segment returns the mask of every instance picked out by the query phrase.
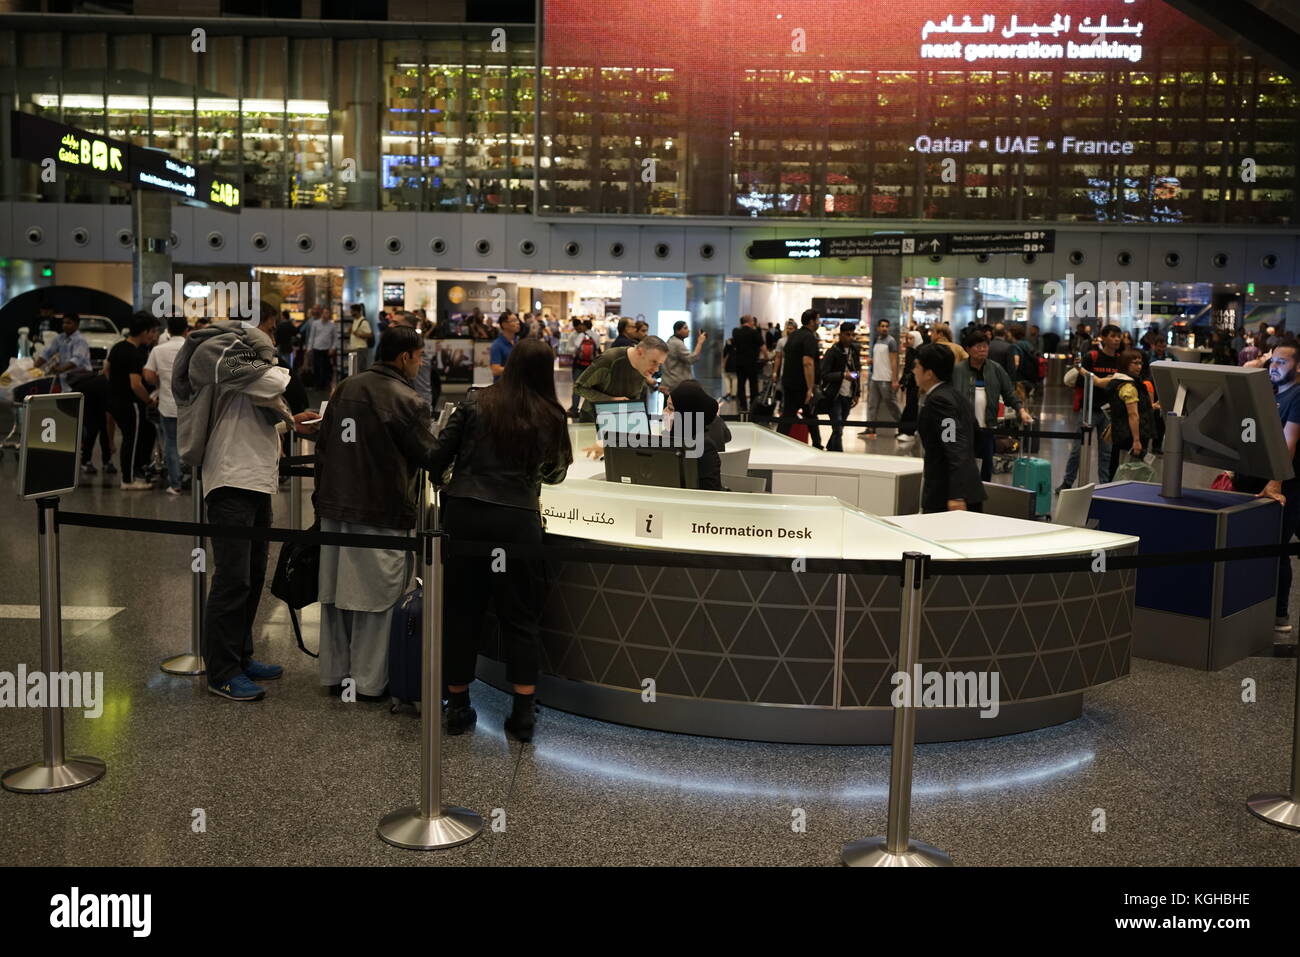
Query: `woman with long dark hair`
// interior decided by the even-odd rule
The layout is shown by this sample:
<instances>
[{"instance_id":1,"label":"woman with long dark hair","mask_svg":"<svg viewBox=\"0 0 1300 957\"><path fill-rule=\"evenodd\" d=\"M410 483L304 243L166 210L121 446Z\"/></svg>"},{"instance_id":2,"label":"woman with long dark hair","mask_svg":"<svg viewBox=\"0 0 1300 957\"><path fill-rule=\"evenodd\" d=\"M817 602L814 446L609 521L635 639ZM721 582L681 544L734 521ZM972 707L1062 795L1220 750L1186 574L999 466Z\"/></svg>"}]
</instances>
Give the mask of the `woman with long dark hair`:
<instances>
[{"instance_id":1,"label":"woman with long dark hair","mask_svg":"<svg viewBox=\"0 0 1300 957\"><path fill-rule=\"evenodd\" d=\"M461 734L476 723L476 713L470 704L468 687L474 678L479 625L490 600L499 621L508 679L514 686L513 708L505 729L520 741L531 741L535 722L535 693L539 664L539 622L546 584L545 567L540 558L511 554L511 545L539 546L542 541L540 485L561 483L573 458L565 411L556 398L554 383L554 352L546 342L531 337L520 340L510 355L497 384L472 394L455 410L440 435L431 473L440 477L450 465L454 472L443 493L443 527L452 541L485 542L504 550L504 568L491 556L454 557L446 564L444 650L448 734Z\"/></svg>"}]
</instances>

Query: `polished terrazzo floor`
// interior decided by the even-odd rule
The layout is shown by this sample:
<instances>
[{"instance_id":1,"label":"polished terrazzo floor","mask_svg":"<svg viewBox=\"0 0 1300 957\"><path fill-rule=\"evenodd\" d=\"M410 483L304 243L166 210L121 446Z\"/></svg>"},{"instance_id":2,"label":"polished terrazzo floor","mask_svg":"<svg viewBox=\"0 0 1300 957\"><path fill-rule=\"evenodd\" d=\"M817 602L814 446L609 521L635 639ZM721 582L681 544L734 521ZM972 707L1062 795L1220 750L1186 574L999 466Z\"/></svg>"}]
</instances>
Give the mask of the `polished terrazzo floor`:
<instances>
[{"instance_id":1,"label":"polished terrazzo floor","mask_svg":"<svg viewBox=\"0 0 1300 957\"><path fill-rule=\"evenodd\" d=\"M259 626L259 657L288 667L262 703L237 705L204 693L201 680L164 676L156 665L188 646L189 544L183 540L69 527L62 532L63 588L66 668L106 673L106 704L101 718L67 715L68 754L93 754L108 761L108 776L90 787L48 797L0 793L0 864L301 864L492 865L835 864L843 842L884 832L889 748L770 745L674 735L624 728L545 709L533 745L507 741L501 729L509 699L480 683L472 689L481 720L474 733L444 740L446 797L505 825L462 847L429 855L397 850L377 840L374 827L384 813L414 801L418 779L418 719L377 704L346 704L326 697L317 684L314 662L297 652L282 607L266 595ZM1242 807L1248 793L1282 788L1288 773L1295 659L1258 657L1213 674L1136 660L1130 676L1086 695L1083 718L1055 728L998 739L917 747L913 833L968 865L1299 865L1300 835L1257 822ZM39 663L34 505L13 500L0 514L0 671ZM64 501L69 509L188 520L191 503L156 494L86 486ZM0 768L37 759L41 740L40 712L0 707ZM13 495L14 457L0 463L0 495ZM1063 442L1043 446L1059 471L1068 450ZM1240 700L1246 677L1259 686L1255 704ZM195 810L202 809L207 829L194 831ZM276 502L278 524L287 512L287 495Z\"/></svg>"}]
</instances>

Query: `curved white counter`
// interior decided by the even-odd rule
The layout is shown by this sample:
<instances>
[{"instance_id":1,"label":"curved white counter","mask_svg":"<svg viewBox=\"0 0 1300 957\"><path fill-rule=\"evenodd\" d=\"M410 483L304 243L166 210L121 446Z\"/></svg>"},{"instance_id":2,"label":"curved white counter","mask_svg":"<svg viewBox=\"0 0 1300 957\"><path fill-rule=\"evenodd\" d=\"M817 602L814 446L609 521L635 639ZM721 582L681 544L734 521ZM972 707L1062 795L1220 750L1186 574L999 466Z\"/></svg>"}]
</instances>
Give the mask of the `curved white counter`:
<instances>
[{"instance_id":1,"label":"curved white counter","mask_svg":"<svg viewBox=\"0 0 1300 957\"><path fill-rule=\"evenodd\" d=\"M896 576L782 571L676 567L654 564L655 550L820 558L893 560L910 551L956 561L1079 555L1137 548L1136 537L968 512L879 516L834 496L713 492L606 483L601 463L579 459L563 484L542 489L542 505L548 536L559 536L591 556L554 562L542 624L543 702L601 719L664 730L761 740L830 743L883 743L889 740L893 713L889 698L899 639L899 582ZM1029 574L935 575L926 582L920 663L926 671L996 674L1000 690L998 715L981 719L978 708L923 709L918 715L918 740L948 740L1013 733L1078 718L1084 690L1128 674L1135 575L1130 571ZM862 484L864 477L883 483L919 474L919 459L818 452L744 424L732 432L751 445L750 473L770 467ZM646 563L616 565L600 552L609 545L647 550ZM492 646L482 675L502 686L506 677ZM655 681L656 704L642 701L646 678ZM872 495L895 497L879 483Z\"/></svg>"}]
</instances>

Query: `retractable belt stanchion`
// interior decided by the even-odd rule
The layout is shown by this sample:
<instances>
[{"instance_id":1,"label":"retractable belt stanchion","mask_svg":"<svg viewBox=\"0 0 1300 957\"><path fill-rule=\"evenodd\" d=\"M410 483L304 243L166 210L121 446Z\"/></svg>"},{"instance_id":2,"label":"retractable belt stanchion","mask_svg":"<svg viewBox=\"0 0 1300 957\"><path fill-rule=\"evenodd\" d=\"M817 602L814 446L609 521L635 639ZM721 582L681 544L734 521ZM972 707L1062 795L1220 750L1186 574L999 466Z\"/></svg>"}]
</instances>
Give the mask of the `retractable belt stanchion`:
<instances>
[{"instance_id":1,"label":"retractable belt stanchion","mask_svg":"<svg viewBox=\"0 0 1300 957\"><path fill-rule=\"evenodd\" d=\"M378 836L387 843L405 849L428 850L452 847L469 842L482 832L482 816L468 809L442 804L441 769L441 723L443 604L442 550L444 541L440 532L420 526L423 588L423 670L421 684L421 781L419 806L401 808L385 816L378 825ZM420 484L420 502L423 511L426 491L423 480Z\"/></svg>"},{"instance_id":2,"label":"retractable belt stanchion","mask_svg":"<svg viewBox=\"0 0 1300 957\"><path fill-rule=\"evenodd\" d=\"M196 676L204 674L205 670L202 647L206 597L205 587L206 563L204 552L204 538L200 535L193 539L191 603L191 648L189 653L181 654L163 661L159 667L164 673L186 676ZM196 524L204 523L204 493L201 469L195 466L192 476L193 519Z\"/></svg>"},{"instance_id":3,"label":"retractable belt stanchion","mask_svg":"<svg viewBox=\"0 0 1300 957\"><path fill-rule=\"evenodd\" d=\"M290 517L291 527L296 530L302 529L303 511L303 500L302 477L294 473L290 478ZM290 439L290 455L291 459L301 456L301 438L296 429L291 429L289 433Z\"/></svg>"},{"instance_id":4,"label":"retractable belt stanchion","mask_svg":"<svg viewBox=\"0 0 1300 957\"><path fill-rule=\"evenodd\" d=\"M4 772L0 783L6 790L22 793L48 793L73 789L96 781L106 773L106 764L98 758L81 756L66 759L64 749L63 707L67 702L53 700L54 696L70 686L62 677L60 565L57 510L58 498L38 499L39 519L39 578L41 613L41 666L45 676L48 696L44 711L44 760Z\"/></svg>"},{"instance_id":5,"label":"retractable belt stanchion","mask_svg":"<svg viewBox=\"0 0 1300 957\"><path fill-rule=\"evenodd\" d=\"M1099 437L1094 434L1093 417L1093 394L1095 386L1092 376L1085 371L1080 374L1086 375L1081 410L1081 444L1078 471L1078 481L1080 485L1086 485L1093 481L1091 477L1094 465L1099 461L1095 444ZM1102 477L1098 475L1098 483L1102 482Z\"/></svg>"},{"instance_id":6,"label":"retractable belt stanchion","mask_svg":"<svg viewBox=\"0 0 1300 957\"><path fill-rule=\"evenodd\" d=\"M903 704L895 710L891 757L890 785L886 836L863 839L846 844L841 851L842 862L849 866L874 867L913 867L952 866L951 858L943 851L909 837L913 755L915 741L916 701L921 689L913 686ZM903 554L903 573L898 671L911 679L918 664L926 556L915 551Z\"/></svg>"},{"instance_id":7,"label":"retractable belt stanchion","mask_svg":"<svg viewBox=\"0 0 1300 957\"><path fill-rule=\"evenodd\" d=\"M1295 709L1293 715L1293 729L1290 791L1286 794L1256 794L1247 799L1247 806L1252 814L1273 824L1293 830L1300 830L1300 659L1298 659L1295 687ZM1283 556L1281 561L1290 561L1289 557Z\"/></svg>"}]
</instances>

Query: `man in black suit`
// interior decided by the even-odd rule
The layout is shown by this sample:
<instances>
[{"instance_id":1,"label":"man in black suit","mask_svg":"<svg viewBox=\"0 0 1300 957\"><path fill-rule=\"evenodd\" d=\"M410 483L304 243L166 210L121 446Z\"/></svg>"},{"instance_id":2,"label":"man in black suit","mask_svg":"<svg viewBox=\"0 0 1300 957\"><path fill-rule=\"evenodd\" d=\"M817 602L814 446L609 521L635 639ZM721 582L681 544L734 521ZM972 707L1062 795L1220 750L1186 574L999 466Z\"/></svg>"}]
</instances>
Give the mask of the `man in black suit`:
<instances>
[{"instance_id":1,"label":"man in black suit","mask_svg":"<svg viewBox=\"0 0 1300 957\"><path fill-rule=\"evenodd\" d=\"M758 330L756 317L748 314L740 318L740 325L733 331L732 340L734 351L734 368L737 381L737 409L742 412L747 411L750 402L757 397L757 384L760 362L767 352L763 334Z\"/></svg>"},{"instance_id":2,"label":"man in black suit","mask_svg":"<svg viewBox=\"0 0 1300 957\"><path fill-rule=\"evenodd\" d=\"M987 496L980 479L980 472L973 455L974 411L970 402L951 385L954 363L953 353L942 343L928 343L918 349L913 369L917 385L926 398L920 411L917 431L924 449L922 511L928 513L952 510L982 511L982 503Z\"/></svg>"}]
</instances>

